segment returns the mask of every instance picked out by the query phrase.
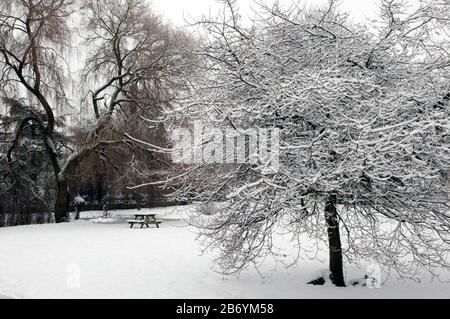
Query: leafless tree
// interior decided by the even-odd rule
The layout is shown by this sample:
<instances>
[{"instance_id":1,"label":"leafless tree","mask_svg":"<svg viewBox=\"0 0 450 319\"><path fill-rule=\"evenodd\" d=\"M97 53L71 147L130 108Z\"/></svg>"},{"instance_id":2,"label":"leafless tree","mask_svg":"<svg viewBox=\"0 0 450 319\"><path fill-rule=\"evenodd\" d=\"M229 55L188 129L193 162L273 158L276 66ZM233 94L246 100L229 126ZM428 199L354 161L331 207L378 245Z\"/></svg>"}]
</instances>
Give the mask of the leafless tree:
<instances>
[{"instance_id":1,"label":"leafless tree","mask_svg":"<svg viewBox=\"0 0 450 319\"><path fill-rule=\"evenodd\" d=\"M45 110L45 116L34 113L21 121L34 121L39 124L44 136L46 148L54 170L56 188L55 221L63 221L68 211L68 178L73 177L76 167L90 155L101 150L124 145L133 151L132 141L119 129L127 119L126 115L133 111L141 113L141 122L157 116L169 106L177 91L182 89L186 80L185 57L182 48L189 43L189 37L172 29L152 13L145 1L138 0L102 1L86 1L82 3L64 0L8 0L1 3L0 30L0 43L2 74L0 85L4 96L11 98L25 97ZM75 29L68 27L67 19L75 8L80 8L85 17L79 31L83 38L82 47L86 49L88 54L82 79L81 92L88 91L77 98L87 97L93 120L86 124L84 142L68 148L64 156L58 155L55 137L56 113L58 109L65 109L68 102L68 85L64 80L67 73L66 54L63 49L71 43L70 36ZM8 152L9 162L13 160L13 151L17 146L21 134L17 134Z\"/></svg>"},{"instance_id":2,"label":"leafless tree","mask_svg":"<svg viewBox=\"0 0 450 319\"><path fill-rule=\"evenodd\" d=\"M70 33L67 27L66 20L71 11L72 2L68 1L3 1L0 8L0 44L2 72L0 85L4 96L10 98L29 97L31 104L38 103L46 113L40 114L30 111L30 115L22 119L7 154L8 162L12 163L12 152L18 145L21 135L21 127L31 121L39 125L44 140L47 153L51 161L55 177L61 173L61 166L56 149L55 136L55 128L57 120L55 116L56 104L67 103L67 98L64 87L65 79L64 60L60 52L61 47L68 44ZM59 220L67 210L67 186L64 179L56 178L57 197L55 207L56 214Z\"/></svg>"}]
</instances>

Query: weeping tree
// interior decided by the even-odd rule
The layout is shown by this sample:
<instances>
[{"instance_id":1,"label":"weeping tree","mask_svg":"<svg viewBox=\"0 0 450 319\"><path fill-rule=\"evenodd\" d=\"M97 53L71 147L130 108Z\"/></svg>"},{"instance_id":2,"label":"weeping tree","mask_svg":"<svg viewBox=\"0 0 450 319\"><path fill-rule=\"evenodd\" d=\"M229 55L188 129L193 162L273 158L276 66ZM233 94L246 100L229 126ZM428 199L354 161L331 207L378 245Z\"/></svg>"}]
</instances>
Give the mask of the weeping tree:
<instances>
[{"instance_id":1,"label":"weeping tree","mask_svg":"<svg viewBox=\"0 0 450 319\"><path fill-rule=\"evenodd\" d=\"M106 1L32 0L7 0L0 3L0 65L2 69L0 84L2 96L13 99L26 99L28 103L45 111L40 113L30 111L30 115L22 119L24 123L31 120L38 124L48 156L52 164L56 192L54 208L56 222L63 221L68 213L68 178L73 178L77 167L90 155L100 152L106 161L108 153L104 149L113 149L119 145L128 147L131 154L134 150L132 141L124 135L122 123L128 119L126 115L132 112L141 113L140 122L150 119L158 110L168 107L178 90L182 88L186 80L184 66L187 61L182 48L189 43L189 37L163 23L159 17L153 14L145 1L137 0ZM56 140L58 116L71 111L70 102L76 99L89 107L83 109L84 119L80 123L86 137L78 143L72 142L65 146ZM71 71L68 60L85 65L80 78L70 78ZM71 18L81 20L73 13L76 9L80 9L84 18L75 26ZM76 56L68 50L73 45L78 45L83 53ZM12 150L18 145L21 135L16 133L11 144ZM77 28L82 39L72 36ZM62 156L57 150L62 146L66 149ZM12 151L9 162L16 160ZM70 79L72 86L67 84Z\"/></svg>"},{"instance_id":2,"label":"weeping tree","mask_svg":"<svg viewBox=\"0 0 450 319\"><path fill-rule=\"evenodd\" d=\"M44 142L46 151L51 162L55 180L56 195L55 212L57 219L61 219L67 210L67 186L64 179L57 178L61 171L61 164L59 160L55 138L57 117L55 115L56 108L68 102L66 92L64 87L65 81L64 61L61 56L59 48L63 47L68 44L68 37L70 33L67 27L66 19L70 12L71 1L23 1L3 1L0 7L0 44L2 75L0 82L3 97L19 100L23 98L28 98L28 105L38 104L44 113L33 112L31 108L28 116L23 118L19 128L24 126L27 122L32 121L38 125ZM12 152L19 144L22 130L18 129L13 139L7 161L12 162Z\"/></svg>"},{"instance_id":3,"label":"weeping tree","mask_svg":"<svg viewBox=\"0 0 450 319\"><path fill-rule=\"evenodd\" d=\"M243 25L235 1L226 1L224 10L215 18L203 18L198 24L206 31L205 43L196 53L204 59L203 76L195 82L193 96L178 115L185 122L201 118L205 127L191 134L204 137L188 141L181 163L167 179L166 185L179 185L174 197L208 202L221 201L207 217L195 219L205 247L219 250L217 261L226 274L236 274L249 265L258 265L268 256L281 257L274 240L278 231L290 234L300 253L312 242L318 247L328 246L330 278L336 286L345 286L343 264L374 259L382 265L396 270L403 277L416 279L424 268L436 276L442 268L449 269L447 258L450 246L449 180L450 158L450 64L448 32L450 7L447 1L424 1L413 11L406 8L402 1L380 1L379 17L370 25L353 24L333 0L326 7L309 9L293 6L289 8L259 4L258 17L248 26ZM207 136L214 129L223 133L232 128L242 137L251 128L279 131L279 140L268 144L272 151L262 154L260 146L269 138L260 136L256 144L247 136L239 149L234 135L230 143L238 148L233 161L225 159L224 140ZM267 170L275 157L280 162L277 169ZM236 161L236 156L245 157L245 161Z\"/></svg>"}]
</instances>

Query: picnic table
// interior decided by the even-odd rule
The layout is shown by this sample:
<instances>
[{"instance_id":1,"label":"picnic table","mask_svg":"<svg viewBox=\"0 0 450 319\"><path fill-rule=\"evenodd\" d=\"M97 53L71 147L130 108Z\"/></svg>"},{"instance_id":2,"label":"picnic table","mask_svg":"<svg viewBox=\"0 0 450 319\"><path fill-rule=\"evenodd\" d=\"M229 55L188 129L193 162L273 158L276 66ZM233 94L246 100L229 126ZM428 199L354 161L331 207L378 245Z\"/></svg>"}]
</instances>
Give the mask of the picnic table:
<instances>
[{"instance_id":1,"label":"picnic table","mask_svg":"<svg viewBox=\"0 0 450 319\"><path fill-rule=\"evenodd\" d=\"M130 228L134 228L132 227L136 224L138 224L142 226L139 228L143 228L144 224L148 228L150 223L151 224L155 224L158 229L162 221L160 221L156 220L156 215L158 214L150 213L137 213L133 214L135 218L134 220L128 220L129 225L130 223Z\"/></svg>"}]
</instances>

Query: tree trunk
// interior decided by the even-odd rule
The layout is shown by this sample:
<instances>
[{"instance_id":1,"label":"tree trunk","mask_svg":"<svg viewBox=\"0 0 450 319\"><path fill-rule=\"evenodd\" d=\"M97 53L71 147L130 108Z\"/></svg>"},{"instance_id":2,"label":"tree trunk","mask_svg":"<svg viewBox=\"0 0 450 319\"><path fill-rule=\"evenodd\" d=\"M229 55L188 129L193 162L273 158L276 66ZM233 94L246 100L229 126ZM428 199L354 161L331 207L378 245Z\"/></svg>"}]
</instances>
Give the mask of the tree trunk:
<instances>
[{"instance_id":1,"label":"tree trunk","mask_svg":"<svg viewBox=\"0 0 450 319\"><path fill-rule=\"evenodd\" d=\"M55 217L55 222L59 223L60 222L64 221L67 216L68 212L68 208L69 198L67 182L64 178L64 180L60 180L58 179L57 183L56 196L55 207L54 211Z\"/></svg>"},{"instance_id":2,"label":"tree trunk","mask_svg":"<svg viewBox=\"0 0 450 319\"><path fill-rule=\"evenodd\" d=\"M343 273L342 252L340 237L339 226L339 222L337 212L336 204L337 202L336 195L330 195L326 202L325 211L325 217L327 225L328 236L329 246L329 268L331 273L330 278L334 285L341 287L345 287L344 277Z\"/></svg>"},{"instance_id":3,"label":"tree trunk","mask_svg":"<svg viewBox=\"0 0 450 319\"><path fill-rule=\"evenodd\" d=\"M58 159L58 155L55 150L54 143L52 136L46 135L44 139L48 155L52 164L53 169L55 177L56 191L56 195L54 211L55 223L63 222L68 215L69 195L67 181L64 176L60 176L61 171L61 167Z\"/></svg>"}]
</instances>

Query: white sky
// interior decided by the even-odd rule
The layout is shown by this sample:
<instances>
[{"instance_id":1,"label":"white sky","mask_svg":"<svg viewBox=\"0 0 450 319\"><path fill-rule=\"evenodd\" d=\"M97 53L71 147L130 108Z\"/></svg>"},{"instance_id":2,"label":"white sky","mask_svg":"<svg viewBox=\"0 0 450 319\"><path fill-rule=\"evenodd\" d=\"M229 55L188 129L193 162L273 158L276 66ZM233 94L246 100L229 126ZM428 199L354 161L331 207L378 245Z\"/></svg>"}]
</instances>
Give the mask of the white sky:
<instances>
[{"instance_id":1,"label":"white sky","mask_svg":"<svg viewBox=\"0 0 450 319\"><path fill-rule=\"evenodd\" d=\"M175 26L185 26L184 17L190 17L197 18L204 14L208 15L209 11L216 12L221 6L218 1L214 0L150 0L153 9L157 12L163 15L163 17L171 21ZM378 11L377 0L341 0L343 10L349 12L352 19L359 22L363 22L369 18L374 18ZM237 0L237 3L241 10L241 14L244 16L252 16L251 6L252 0ZM325 0L303 0L302 2L309 4L318 4L318 5L328 2ZM289 4L293 0L280 0L280 3L284 3ZM267 3L272 3L274 0L266 0ZM418 2L416 0L410 2Z\"/></svg>"}]
</instances>

